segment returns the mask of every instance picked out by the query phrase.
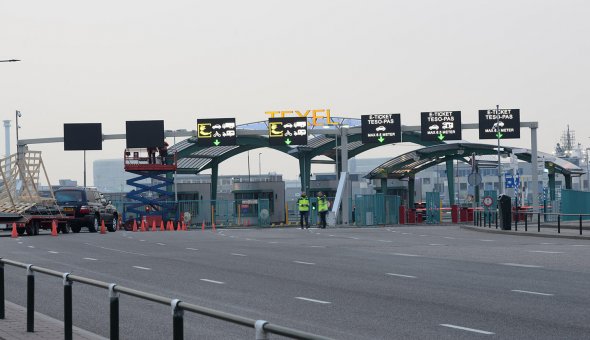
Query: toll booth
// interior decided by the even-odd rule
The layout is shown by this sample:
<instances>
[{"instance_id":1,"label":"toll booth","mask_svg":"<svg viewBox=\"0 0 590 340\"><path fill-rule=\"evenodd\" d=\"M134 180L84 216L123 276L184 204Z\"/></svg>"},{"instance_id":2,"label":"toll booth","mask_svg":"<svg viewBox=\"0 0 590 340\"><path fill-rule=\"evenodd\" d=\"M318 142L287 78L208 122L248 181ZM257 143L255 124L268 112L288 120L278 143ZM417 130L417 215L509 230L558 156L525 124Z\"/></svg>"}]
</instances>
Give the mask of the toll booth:
<instances>
[{"instance_id":1,"label":"toll booth","mask_svg":"<svg viewBox=\"0 0 590 340\"><path fill-rule=\"evenodd\" d=\"M273 223L282 223L286 221L285 198L285 186L284 181L261 181L257 182L234 182L232 192L234 205L233 208L237 224L246 226L255 225L262 226L269 225Z\"/></svg>"}]
</instances>

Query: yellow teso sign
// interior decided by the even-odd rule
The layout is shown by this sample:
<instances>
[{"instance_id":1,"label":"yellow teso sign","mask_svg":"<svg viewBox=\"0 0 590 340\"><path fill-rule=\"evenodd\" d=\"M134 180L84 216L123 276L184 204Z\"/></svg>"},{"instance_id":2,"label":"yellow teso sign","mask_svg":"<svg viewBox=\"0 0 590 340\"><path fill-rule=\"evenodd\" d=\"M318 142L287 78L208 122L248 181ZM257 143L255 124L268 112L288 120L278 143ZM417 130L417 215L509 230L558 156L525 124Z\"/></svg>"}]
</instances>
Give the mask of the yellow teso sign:
<instances>
[{"instance_id":1,"label":"yellow teso sign","mask_svg":"<svg viewBox=\"0 0 590 340\"><path fill-rule=\"evenodd\" d=\"M311 125L315 126L332 125L339 125L331 120L330 109L318 109L316 110L312 110L300 111L296 110L274 111L268 111L264 112L272 118L286 117L293 116L297 117L308 118L308 117L312 119Z\"/></svg>"}]
</instances>

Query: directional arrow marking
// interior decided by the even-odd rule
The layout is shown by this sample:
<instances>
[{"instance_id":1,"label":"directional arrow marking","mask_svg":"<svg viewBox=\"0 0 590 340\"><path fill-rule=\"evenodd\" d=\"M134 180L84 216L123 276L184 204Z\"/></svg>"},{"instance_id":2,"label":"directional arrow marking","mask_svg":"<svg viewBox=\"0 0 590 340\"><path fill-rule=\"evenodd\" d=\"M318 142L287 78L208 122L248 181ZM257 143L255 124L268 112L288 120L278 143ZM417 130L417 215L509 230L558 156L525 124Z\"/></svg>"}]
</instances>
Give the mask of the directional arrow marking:
<instances>
[{"instance_id":1,"label":"directional arrow marking","mask_svg":"<svg viewBox=\"0 0 590 340\"><path fill-rule=\"evenodd\" d=\"M383 143L383 142L385 139L381 136L378 138L379 142Z\"/></svg>"},{"instance_id":2,"label":"directional arrow marking","mask_svg":"<svg viewBox=\"0 0 590 340\"><path fill-rule=\"evenodd\" d=\"M214 141L214 143L217 147L221 142L217 139Z\"/></svg>"},{"instance_id":3,"label":"directional arrow marking","mask_svg":"<svg viewBox=\"0 0 590 340\"><path fill-rule=\"evenodd\" d=\"M496 135L496 136L498 139L502 138L503 134L501 132L497 132Z\"/></svg>"},{"instance_id":4,"label":"directional arrow marking","mask_svg":"<svg viewBox=\"0 0 590 340\"><path fill-rule=\"evenodd\" d=\"M444 140L445 136L441 133L436 137L441 141Z\"/></svg>"},{"instance_id":5,"label":"directional arrow marking","mask_svg":"<svg viewBox=\"0 0 590 340\"><path fill-rule=\"evenodd\" d=\"M288 138L285 140L285 142L288 146L289 145L293 142Z\"/></svg>"}]
</instances>

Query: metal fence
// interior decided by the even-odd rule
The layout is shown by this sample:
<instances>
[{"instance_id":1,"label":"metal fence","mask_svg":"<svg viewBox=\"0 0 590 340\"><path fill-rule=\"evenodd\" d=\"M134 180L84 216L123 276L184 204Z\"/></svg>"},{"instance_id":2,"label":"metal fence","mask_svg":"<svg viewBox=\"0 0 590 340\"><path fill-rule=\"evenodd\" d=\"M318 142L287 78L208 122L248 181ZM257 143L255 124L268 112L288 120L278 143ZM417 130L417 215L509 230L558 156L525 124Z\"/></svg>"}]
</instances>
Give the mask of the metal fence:
<instances>
[{"instance_id":1,"label":"metal fence","mask_svg":"<svg viewBox=\"0 0 590 340\"><path fill-rule=\"evenodd\" d=\"M63 281L64 305L64 339L69 340L73 339L73 306L72 287L74 282L108 290L108 296L110 303L110 340L119 340L119 294L124 294L148 301L170 306L172 313L173 333L171 337L175 340L184 339L184 311L190 312L255 329L255 339L260 340L269 339L269 333L295 339L326 340L330 338L269 323L264 320L258 320L219 311L185 302L178 299L172 299L110 283L48 269L7 259L0 258L0 319L5 319L5 294L4 265L26 269L27 287L27 293L26 303L27 315L26 326L27 332L34 332L35 318L35 272L41 273L58 278Z\"/></svg>"},{"instance_id":2,"label":"metal fence","mask_svg":"<svg viewBox=\"0 0 590 340\"><path fill-rule=\"evenodd\" d=\"M510 228L516 231L523 231L528 232L529 230L538 232L550 230L561 234L562 230L574 231L583 236L583 231L590 231L590 214L574 214L552 213L521 211L511 211L510 222L511 220ZM497 211L485 211L480 209L476 211L473 222L475 226L499 229Z\"/></svg>"},{"instance_id":3,"label":"metal fence","mask_svg":"<svg viewBox=\"0 0 590 340\"><path fill-rule=\"evenodd\" d=\"M354 210L355 216L354 220L356 225L365 226L374 225L395 224L399 223L399 211L401 200L399 196L391 195L376 194L374 195L356 195L354 201Z\"/></svg>"}]
</instances>

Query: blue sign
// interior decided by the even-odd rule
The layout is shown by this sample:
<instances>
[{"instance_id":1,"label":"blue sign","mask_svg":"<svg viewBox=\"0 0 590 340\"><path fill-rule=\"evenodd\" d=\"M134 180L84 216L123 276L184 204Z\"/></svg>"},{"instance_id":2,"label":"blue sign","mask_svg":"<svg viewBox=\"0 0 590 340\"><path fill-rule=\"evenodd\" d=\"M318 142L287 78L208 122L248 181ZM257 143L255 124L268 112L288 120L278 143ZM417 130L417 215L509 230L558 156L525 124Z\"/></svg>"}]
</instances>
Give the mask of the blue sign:
<instances>
[{"instance_id":1,"label":"blue sign","mask_svg":"<svg viewBox=\"0 0 590 340\"><path fill-rule=\"evenodd\" d=\"M509 173L505 173L505 188L514 188L515 184L515 181L513 175Z\"/></svg>"}]
</instances>

